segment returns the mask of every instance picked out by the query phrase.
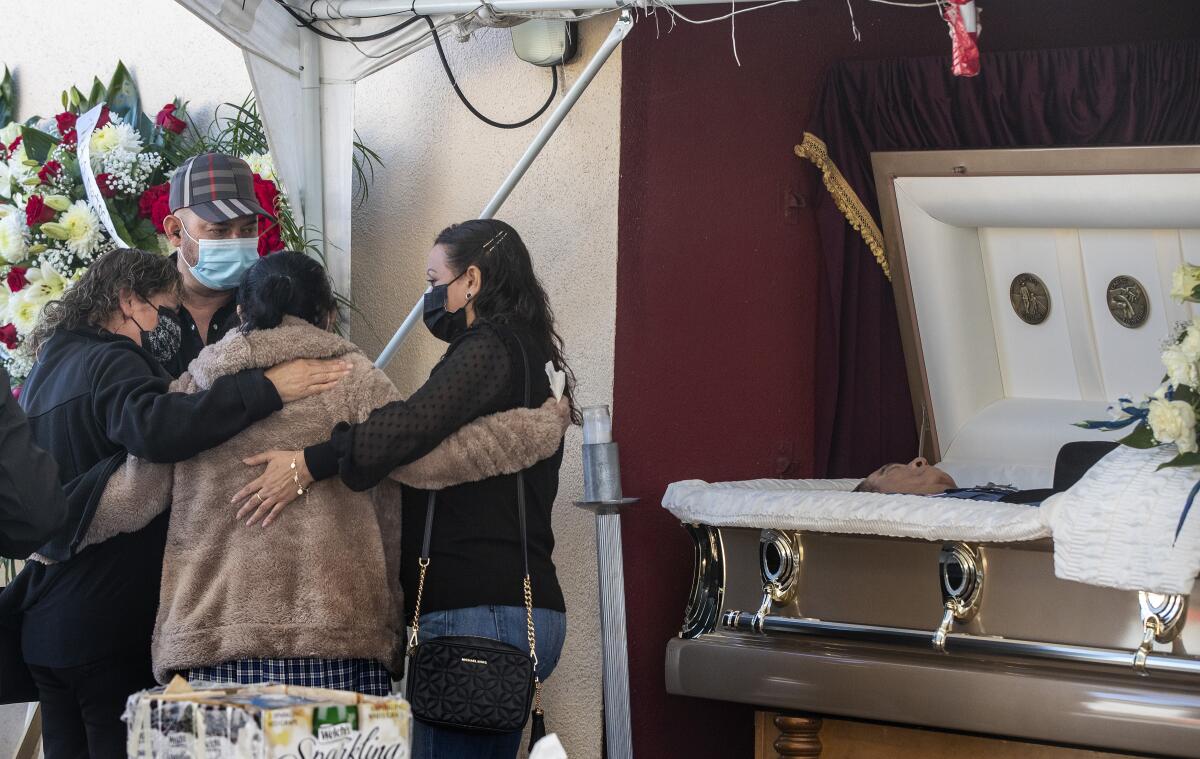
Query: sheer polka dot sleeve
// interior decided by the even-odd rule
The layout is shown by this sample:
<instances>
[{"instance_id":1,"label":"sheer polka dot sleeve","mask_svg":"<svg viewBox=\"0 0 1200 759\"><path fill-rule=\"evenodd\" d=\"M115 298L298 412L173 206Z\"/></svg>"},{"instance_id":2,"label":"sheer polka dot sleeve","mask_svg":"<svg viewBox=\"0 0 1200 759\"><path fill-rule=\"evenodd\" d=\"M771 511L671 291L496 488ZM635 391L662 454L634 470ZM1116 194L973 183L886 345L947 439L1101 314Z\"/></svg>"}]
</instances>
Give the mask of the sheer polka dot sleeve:
<instances>
[{"instance_id":1,"label":"sheer polka dot sleeve","mask_svg":"<svg viewBox=\"0 0 1200 759\"><path fill-rule=\"evenodd\" d=\"M407 400L390 403L377 409L362 423L355 425L342 424L336 428L329 442L305 449L305 459L311 474L318 480L339 472L345 484L356 490L368 489L381 481L395 467L412 462L429 452L452 433L480 416L505 410L511 405L512 385L512 359L505 343L495 329L485 324L478 324L453 343L426 383Z\"/></svg>"}]
</instances>

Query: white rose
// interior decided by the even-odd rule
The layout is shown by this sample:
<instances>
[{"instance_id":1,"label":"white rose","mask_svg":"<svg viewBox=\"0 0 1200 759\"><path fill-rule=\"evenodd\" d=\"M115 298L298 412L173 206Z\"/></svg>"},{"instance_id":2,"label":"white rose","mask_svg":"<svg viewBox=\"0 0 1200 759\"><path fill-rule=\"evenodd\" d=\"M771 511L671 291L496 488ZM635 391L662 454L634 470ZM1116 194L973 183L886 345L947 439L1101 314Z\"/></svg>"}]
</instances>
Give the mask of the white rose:
<instances>
[{"instance_id":1,"label":"white rose","mask_svg":"<svg viewBox=\"0 0 1200 759\"><path fill-rule=\"evenodd\" d=\"M1187 327L1178 344L1179 350L1192 361L1200 361L1200 318L1194 317L1192 321Z\"/></svg>"},{"instance_id":2,"label":"white rose","mask_svg":"<svg viewBox=\"0 0 1200 759\"><path fill-rule=\"evenodd\" d=\"M1180 302L1199 302L1193 296L1194 289L1200 285L1200 266L1195 266L1185 263L1173 273L1172 280L1171 296Z\"/></svg>"},{"instance_id":3,"label":"white rose","mask_svg":"<svg viewBox=\"0 0 1200 759\"><path fill-rule=\"evenodd\" d=\"M1176 387L1183 385L1195 388L1200 386L1200 370L1198 370L1196 360L1190 357L1178 346L1172 346L1163 351L1162 361L1167 373L1169 383Z\"/></svg>"},{"instance_id":4,"label":"white rose","mask_svg":"<svg viewBox=\"0 0 1200 759\"><path fill-rule=\"evenodd\" d=\"M1155 439L1164 444L1175 443L1180 453L1197 452L1196 419L1194 410L1190 404L1182 401L1170 401L1155 399L1150 402L1148 420Z\"/></svg>"}]
</instances>

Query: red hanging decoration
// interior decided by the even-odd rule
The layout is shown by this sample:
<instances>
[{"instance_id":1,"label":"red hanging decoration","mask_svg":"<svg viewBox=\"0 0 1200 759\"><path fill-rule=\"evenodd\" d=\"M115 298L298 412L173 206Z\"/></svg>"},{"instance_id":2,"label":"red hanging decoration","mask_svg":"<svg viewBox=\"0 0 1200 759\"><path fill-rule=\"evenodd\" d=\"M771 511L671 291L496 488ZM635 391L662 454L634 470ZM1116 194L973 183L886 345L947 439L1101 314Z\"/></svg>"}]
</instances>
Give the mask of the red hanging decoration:
<instances>
[{"instance_id":1,"label":"red hanging decoration","mask_svg":"<svg viewBox=\"0 0 1200 759\"><path fill-rule=\"evenodd\" d=\"M957 76L970 77L978 75L980 68L979 52L977 40L980 29L979 20L979 11L974 0L945 0L946 4L942 15L948 25L952 44L952 73Z\"/></svg>"}]
</instances>

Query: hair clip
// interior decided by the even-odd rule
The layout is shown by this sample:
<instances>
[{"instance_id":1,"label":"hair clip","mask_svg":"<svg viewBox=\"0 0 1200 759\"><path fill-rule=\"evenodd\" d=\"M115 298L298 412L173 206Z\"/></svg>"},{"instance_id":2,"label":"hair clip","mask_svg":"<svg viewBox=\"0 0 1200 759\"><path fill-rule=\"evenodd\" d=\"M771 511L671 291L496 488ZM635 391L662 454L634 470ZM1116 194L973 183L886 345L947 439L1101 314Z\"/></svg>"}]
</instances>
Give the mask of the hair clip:
<instances>
[{"instance_id":1,"label":"hair clip","mask_svg":"<svg viewBox=\"0 0 1200 759\"><path fill-rule=\"evenodd\" d=\"M507 238L507 230L501 230L484 244L481 248L481 253L487 253L502 243Z\"/></svg>"}]
</instances>

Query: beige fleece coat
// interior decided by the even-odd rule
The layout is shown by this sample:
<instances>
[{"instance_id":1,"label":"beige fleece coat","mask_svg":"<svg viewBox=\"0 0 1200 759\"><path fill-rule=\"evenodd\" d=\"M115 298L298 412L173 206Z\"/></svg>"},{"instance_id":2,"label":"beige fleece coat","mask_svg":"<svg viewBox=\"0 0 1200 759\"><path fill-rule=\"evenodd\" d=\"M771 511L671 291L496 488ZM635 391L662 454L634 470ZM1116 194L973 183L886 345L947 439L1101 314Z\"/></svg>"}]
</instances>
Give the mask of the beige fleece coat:
<instances>
[{"instance_id":1,"label":"beige fleece coat","mask_svg":"<svg viewBox=\"0 0 1200 759\"><path fill-rule=\"evenodd\" d=\"M353 371L332 390L290 404L226 442L178 465L151 464L131 457L109 483L87 537L87 545L146 525L170 503L171 513L156 627L152 647L155 676L165 684L174 672L249 657L363 658L382 662L397 673L403 654L403 606L399 580L400 486L389 479L367 492L351 492L337 477L318 483L286 508L269 529L237 522L230 499L254 474L241 460L268 449L297 450L326 439L336 423L361 421L374 409L399 397L392 383L350 342L291 317L277 329L231 334L203 351L171 389L184 392L204 391L219 377L249 368L265 368L293 358L344 358ZM519 409L483 418L459 430L423 459L393 472L392 478L420 487L437 488L518 471L556 452L567 422L562 407L548 403L540 409Z\"/></svg>"}]
</instances>

